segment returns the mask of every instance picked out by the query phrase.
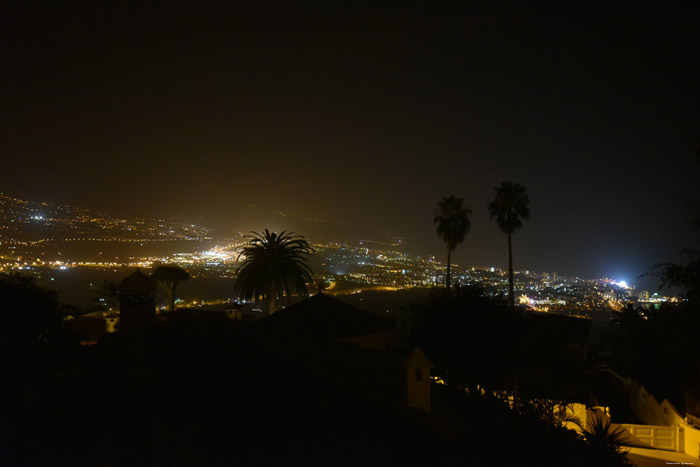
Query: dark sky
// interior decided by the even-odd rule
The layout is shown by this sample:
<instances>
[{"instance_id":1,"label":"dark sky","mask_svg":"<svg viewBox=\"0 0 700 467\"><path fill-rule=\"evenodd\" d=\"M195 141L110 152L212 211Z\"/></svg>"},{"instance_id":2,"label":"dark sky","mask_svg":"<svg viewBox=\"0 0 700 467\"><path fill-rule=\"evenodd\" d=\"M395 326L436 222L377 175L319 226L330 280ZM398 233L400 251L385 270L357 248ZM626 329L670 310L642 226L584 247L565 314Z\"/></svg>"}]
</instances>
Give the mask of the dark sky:
<instances>
[{"instance_id":1,"label":"dark sky","mask_svg":"<svg viewBox=\"0 0 700 467\"><path fill-rule=\"evenodd\" d=\"M267 225L251 225L249 203L262 210L277 209L383 235L385 231L406 237L412 253L445 255L431 221L437 200L451 194L463 197L474 212L472 231L453 257L461 264L506 266L506 238L487 217L486 206L494 186L507 179L526 185L531 198L531 221L514 237L516 267L588 276L611 276L632 281L656 261L677 260L680 248L692 245L682 198L697 194L700 166L692 153L700 137L700 32L693 11L585 10L490 2L466 3L457 8L437 2L400 2L373 7L361 2L236 2L215 3L118 2L111 6L66 2L5 4L0 19L2 62L0 150L3 156L0 191L17 196L76 204L117 214L206 216L211 219L226 215L233 227L262 229Z\"/></svg>"}]
</instances>

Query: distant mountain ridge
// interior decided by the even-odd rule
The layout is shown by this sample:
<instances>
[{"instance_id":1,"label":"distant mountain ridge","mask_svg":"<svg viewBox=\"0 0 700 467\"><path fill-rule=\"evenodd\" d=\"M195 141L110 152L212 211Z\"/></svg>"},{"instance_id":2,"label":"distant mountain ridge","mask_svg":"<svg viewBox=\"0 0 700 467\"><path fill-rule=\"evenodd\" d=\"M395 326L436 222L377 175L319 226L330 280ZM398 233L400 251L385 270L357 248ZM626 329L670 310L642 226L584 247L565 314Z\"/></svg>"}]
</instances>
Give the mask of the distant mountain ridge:
<instances>
[{"instance_id":1,"label":"distant mountain ridge","mask_svg":"<svg viewBox=\"0 0 700 467\"><path fill-rule=\"evenodd\" d=\"M28 201L0 193L0 242L6 243L25 244L55 240L87 240L91 239L108 240L164 239L204 238L209 234L207 229L193 225L186 225L171 219L159 219L137 218L128 219L112 217L100 211L95 212L88 209L62 204L57 204L44 201Z\"/></svg>"}]
</instances>

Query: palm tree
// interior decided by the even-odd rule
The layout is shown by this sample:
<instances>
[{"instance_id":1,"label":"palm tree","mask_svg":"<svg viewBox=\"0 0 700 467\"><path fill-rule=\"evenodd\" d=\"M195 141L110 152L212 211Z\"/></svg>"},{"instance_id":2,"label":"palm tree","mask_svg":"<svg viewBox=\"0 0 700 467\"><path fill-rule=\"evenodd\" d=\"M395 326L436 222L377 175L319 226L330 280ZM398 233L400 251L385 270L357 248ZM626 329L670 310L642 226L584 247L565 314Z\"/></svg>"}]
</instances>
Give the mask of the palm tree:
<instances>
[{"instance_id":1,"label":"palm tree","mask_svg":"<svg viewBox=\"0 0 700 467\"><path fill-rule=\"evenodd\" d=\"M191 277L188 272L181 268L176 266L159 266L154 269L151 275L153 279L167 291L169 296L169 310L173 311L175 307L175 292L178 285L182 282L187 280Z\"/></svg>"},{"instance_id":2,"label":"palm tree","mask_svg":"<svg viewBox=\"0 0 700 467\"><path fill-rule=\"evenodd\" d=\"M495 194L488 206L490 218L495 218L500 229L507 234L508 242L509 284L509 301L511 306L514 306L514 288L513 275L512 246L511 237L515 230L522 227L522 220L529 220L529 198L524 187L519 184L508 181L502 183L499 187L495 187Z\"/></svg>"},{"instance_id":3,"label":"palm tree","mask_svg":"<svg viewBox=\"0 0 700 467\"><path fill-rule=\"evenodd\" d=\"M237 277L235 288L241 297L248 300L252 299L265 303L269 314L276 311L277 301L280 295L287 297L288 303L292 294L308 296L306 283L312 283L312 272L307 262L307 257L313 251L303 236L296 235L292 232L283 231L279 234L265 229L262 233L252 232L246 237L249 241L243 246L240 255L245 258L237 270Z\"/></svg>"},{"instance_id":4,"label":"palm tree","mask_svg":"<svg viewBox=\"0 0 700 467\"><path fill-rule=\"evenodd\" d=\"M448 252L447 259L446 284L446 289L449 294L451 283L451 254L455 249L457 245L463 242L466 234L469 230L471 226L470 217L472 213L470 209L463 205L463 199L452 196L442 198L439 202L435 212L434 223L437 227L437 234L447 245Z\"/></svg>"},{"instance_id":5,"label":"palm tree","mask_svg":"<svg viewBox=\"0 0 700 467\"><path fill-rule=\"evenodd\" d=\"M634 465L627 457L628 450L624 446L624 430L619 426L613 429L609 420L598 417L593 422L589 422L589 427L583 430L583 438L589 448L589 454L593 460L597 460L599 465Z\"/></svg>"}]
</instances>

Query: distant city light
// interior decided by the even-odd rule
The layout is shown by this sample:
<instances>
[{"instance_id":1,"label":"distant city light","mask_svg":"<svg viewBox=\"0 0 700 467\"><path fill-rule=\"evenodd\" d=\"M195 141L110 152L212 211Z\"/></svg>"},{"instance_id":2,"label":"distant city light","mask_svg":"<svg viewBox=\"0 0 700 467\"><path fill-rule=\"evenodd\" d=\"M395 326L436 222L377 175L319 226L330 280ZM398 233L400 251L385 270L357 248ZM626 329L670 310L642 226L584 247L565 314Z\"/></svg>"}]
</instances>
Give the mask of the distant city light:
<instances>
[{"instance_id":1,"label":"distant city light","mask_svg":"<svg viewBox=\"0 0 700 467\"><path fill-rule=\"evenodd\" d=\"M48 234L40 238L4 237L0 257L0 272L19 270L38 276L48 269L68 271L77 268L109 269L118 272L123 268L151 268L156 264L176 264L188 270L193 278L235 280L237 265L246 258L241 252L245 234L232 232L220 243L211 243L212 237L208 229L159 219L120 219L78 211L72 213L61 207L53 207L51 213L25 207L26 202L0 194L0 203L9 214L11 222L27 224L38 221L69 235L57 241ZM366 290L387 291L418 287L434 287L445 282L445 265L433 256L421 257L390 249L395 243L360 241L358 246L334 242L313 243L320 265L319 278L327 284L326 291L333 294L358 294ZM570 315L589 317L597 313L620 308L625 302L656 303L679 300L641 290L636 293L634 284L612 278L588 279L561 276L557 273L539 273L529 270L515 271L517 296L521 305L535 312L564 312ZM453 268L453 277L461 284L483 287L485 296L503 296L507 286L507 271L497 267L471 267L465 269ZM143 250L138 255L127 256L103 249L103 245L111 244L152 245L182 241L189 243L172 243L185 249L168 253ZM67 258L70 253L53 250L53 245L62 245L69 242L79 248L82 242L101 242L95 256L76 261ZM200 297L195 297L195 307L205 304Z\"/></svg>"}]
</instances>

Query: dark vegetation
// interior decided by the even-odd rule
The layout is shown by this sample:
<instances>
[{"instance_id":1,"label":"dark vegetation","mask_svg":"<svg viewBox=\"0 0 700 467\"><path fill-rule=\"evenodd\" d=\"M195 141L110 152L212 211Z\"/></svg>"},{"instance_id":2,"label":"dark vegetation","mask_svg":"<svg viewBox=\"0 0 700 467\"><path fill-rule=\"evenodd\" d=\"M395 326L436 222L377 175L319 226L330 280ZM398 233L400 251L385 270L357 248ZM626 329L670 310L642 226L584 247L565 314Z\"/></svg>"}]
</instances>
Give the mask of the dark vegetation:
<instances>
[{"instance_id":1,"label":"dark vegetation","mask_svg":"<svg viewBox=\"0 0 700 467\"><path fill-rule=\"evenodd\" d=\"M7 377L1 400L0 465L130 465L504 465L603 465L597 455L577 435L555 426L543 416L547 410L524 405L514 412L502 399L465 392L464 386L507 387L520 377L521 394L566 394L566 387L555 383L551 387L533 384L517 366L530 362L543 374L560 372L558 357L541 362L533 344L519 337L527 327L527 319L502 302L485 299L477 289L457 289L452 299L440 291L412 308L411 342L425 344L450 386L434 386L434 411L430 416L405 408L404 346L377 353L330 339L318 331L307 332L299 325L289 334L235 321L191 319L183 309L172 313L172 319L146 333L132 336L108 335L95 345L81 348L65 332L62 321L63 311L54 293L34 286L31 279L11 275L0 280L4 304L12 304L3 313L21 333L4 330L2 359Z\"/></svg>"},{"instance_id":2,"label":"dark vegetation","mask_svg":"<svg viewBox=\"0 0 700 467\"><path fill-rule=\"evenodd\" d=\"M689 301L653 311L627 307L611 325L606 346L591 359L585 358L585 321L561 316L527 316L504 300L489 298L476 286L439 290L405 308L397 326L403 338L400 345L385 351L369 351L325 336L316 326L289 326L290 332L265 325L213 319L195 319L185 310L172 311L170 319L146 332L130 336L108 335L94 345L82 348L66 330L63 319L66 312L54 292L38 287L32 279L13 274L0 277L2 317L0 356L5 381L0 388L0 465L103 466L174 465L519 465L558 466L623 465L627 462L609 425L593 426L582 436L563 428L553 409L554 403L584 402L595 389L592 367L604 361L638 379L657 395L667 396L681 408L698 414L700 349L694 335L699 325L697 257L691 254L689 265L660 265L660 274L668 283L684 287ZM434 373L446 384L434 385L432 414L406 409L404 357L414 346L420 346L435 365ZM267 277L262 269L251 268L247 293L275 309L275 298L282 289L299 293L306 271L304 256L310 251L303 238L291 237L297 255L289 258L297 275L287 283L283 273ZM105 283L99 292L105 300L114 297L112 285ZM270 323L283 322L290 317L281 312ZM269 258L261 249L260 262Z\"/></svg>"},{"instance_id":3,"label":"dark vegetation","mask_svg":"<svg viewBox=\"0 0 700 467\"><path fill-rule=\"evenodd\" d=\"M24 341L22 350L8 346L3 347L3 361L15 363L3 387L0 465L125 465L350 465L383 463L390 459L413 465L425 464L435 451L438 457L447 455L450 446L421 425L410 412L402 409L401 402L383 394L401 394L401 367L392 366L394 374L386 374L386 361L344 345L320 344L306 344L293 338L272 343L264 342L240 323L175 321L129 339L119 335L106 336L98 345L82 348L62 342L38 342L33 337ZM27 348L53 345L35 358L28 357ZM366 379L378 376L379 385L368 386ZM55 349L65 347L59 358Z\"/></svg>"},{"instance_id":4,"label":"dark vegetation","mask_svg":"<svg viewBox=\"0 0 700 467\"><path fill-rule=\"evenodd\" d=\"M409 330L409 346L420 346L437 366L436 373L450 383L474 388L479 387L489 391L518 391L519 396L528 398L545 397L561 400L586 402L587 390L583 354L589 321L557 315L523 315L520 310L510 307L505 300L486 297L478 286L457 287L450 297L435 292L422 303L415 303L405 311L406 326Z\"/></svg>"},{"instance_id":5,"label":"dark vegetation","mask_svg":"<svg viewBox=\"0 0 700 467\"><path fill-rule=\"evenodd\" d=\"M696 250L687 248L682 251L689 257L687 264L664 263L654 266L650 272L661 280L662 285L680 288L685 299L680 303L645 308L629 305L616 315L607 334L605 356L612 366L631 376L643 384L660 400L667 398L682 411L700 417L700 340L697 333L700 328L700 253ZM692 212L691 227L700 235L700 209L696 202L689 202Z\"/></svg>"},{"instance_id":6,"label":"dark vegetation","mask_svg":"<svg viewBox=\"0 0 700 467\"><path fill-rule=\"evenodd\" d=\"M291 295L308 296L306 284L313 283L312 272L308 264L308 256L313 252L306 239L291 232L284 231L279 234L266 229L261 233L252 232L246 237L248 241L242 248L240 256L244 258L237 270L236 290L242 298L263 303L269 313L276 311L278 307L278 297L286 296L288 303Z\"/></svg>"},{"instance_id":7,"label":"dark vegetation","mask_svg":"<svg viewBox=\"0 0 700 467\"><path fill-rule=\"evenodd\" d=\"M508 299L511 307L515 305L514 296L512 237L516 230L522 228L524 220L529 220L529 197L524 186L510 181L506 181L494 188L494 195L487 205L490 218L495 219L501 231L507 235L509 280ZM438 235L447 246L448 253L447 257L445 282L447 294L452 287L451 274L451 255L457 246L463 242L471 227L471 219L472 211L464 205L464 200L451 195L440 200L436 208L433 220Z\"/></svg>"},{"instance_id":8,"label":"dark vegetation","mask_svg":"<svg viewBox=\"0 0 700 467\"><path fill-rule=\"evenodd\" d=\"M175 308L176 289L179 284L190 279L190 274L183 269L177 266L160 265L155 268L152 273L152 278L163 288L167 291L168 297L169 311L173 311Z\"/></svg>"},{"instance_id":9,"label":"dark vegetation","mask_svg":"<svg viewBox=\"0 0 700 467\"><path fill-rule=\"evenodd\" d=\"M447 256L445 285L448 292L452 286L451 279L451 254L459 244L463 242L466 234L469 230L471 226L470 217L472 213L470 209L464 206L464 199L453 196L444 197L440 200L436 209L433 221L438 235L446 244L448 252Z\"/></svg>"},{"instance_id":10,"label":"dark vegetation","mask_svg":"<svg viewBox=\"0 0 700 467\"><path fill-rule=\"evenodd\" d=\"M489 216L495 219L501 231L507 235L508 243L509 287L509 301L511 306L514 306L513 255L512 254L512 236L516 230L522 227L522 220L529 220L529 198L524 187L518 183L514 183L511 181L506 181L494 189L494 196L488 206Z\"/></svg>"},{"instance_id":11,"label":"dark vegetation","mask_svg":"<svg viewBox=\"0 0 700 467\"><path fill-rule=\"evenodd\" d=\"M631 376L645 386L660 401L667 397L681 412L688 411L694 415L700 416L700 355L700 343L697 338L697 331L700 327L700 310L697 303L688 302L675 305L665 305L658 308L645 309L629 305L612 321L610 328L604 336L606 348L601 360L607 363L621 374Z\"/></svg>"},{"instance_id":12,"label":"dark vegetation","mask_svg":"<svg viewBox=\"0 0 700 467\"><path fill-rule=\"evenodd\" d=\"M97 310L101 310L110 309L115 310L119 308L119 300L118 285L113 281L105 278L100 285L93 288L94 295L90 300L90 302L93 306L89 308L87 312L91 312Z\"/></svg>"},{"instance_id":13,"label":"dark vegetation","mask_svg":"<svg viewBox=\"0 0 700 467\"><path fill-rule=\"evenodd\" d=\"M668 398L681 412L700 417L700 340L697 333L700 328L700 250L686 247L680 251L688 258L685 264L667 262L654 265L648 273L658 278L662 287L672 287L680 290L684 300L680 303L649 307L627 306L613 318L605 340L606 345L600 353L601 360L643 384L658 399ZM690 198L685 201L690 213L689 226L696 235L696 240L700 238L700 201ZM700 158L700 145L694 154Z\"/></svg>"}]
</instances>

